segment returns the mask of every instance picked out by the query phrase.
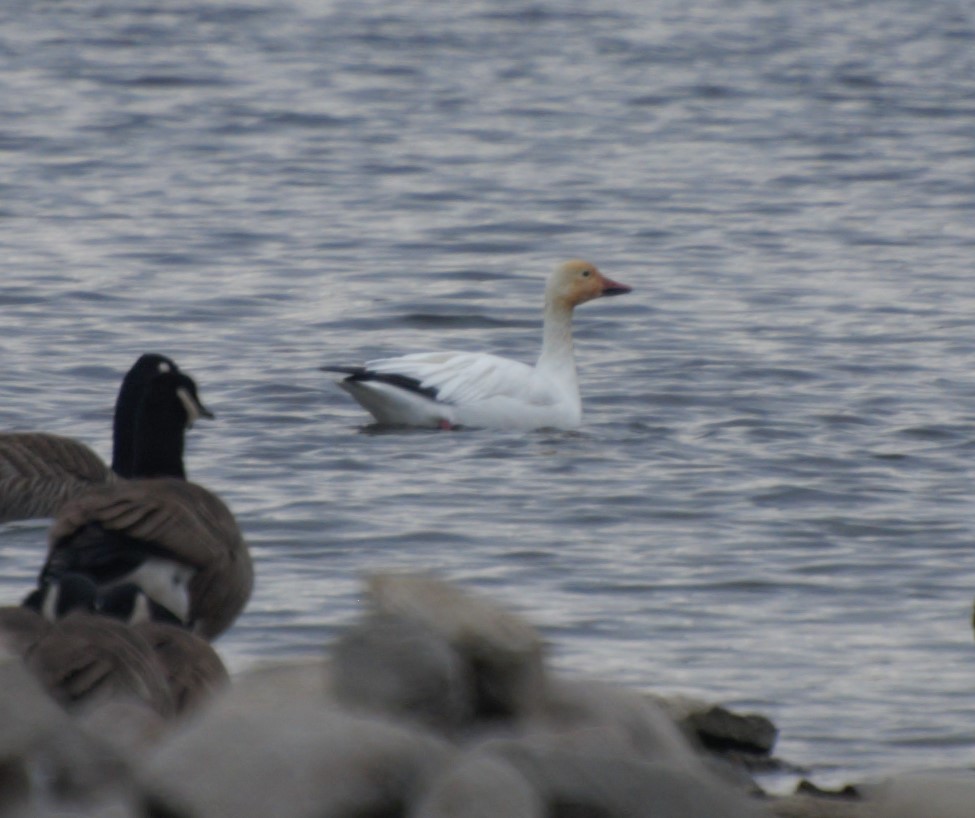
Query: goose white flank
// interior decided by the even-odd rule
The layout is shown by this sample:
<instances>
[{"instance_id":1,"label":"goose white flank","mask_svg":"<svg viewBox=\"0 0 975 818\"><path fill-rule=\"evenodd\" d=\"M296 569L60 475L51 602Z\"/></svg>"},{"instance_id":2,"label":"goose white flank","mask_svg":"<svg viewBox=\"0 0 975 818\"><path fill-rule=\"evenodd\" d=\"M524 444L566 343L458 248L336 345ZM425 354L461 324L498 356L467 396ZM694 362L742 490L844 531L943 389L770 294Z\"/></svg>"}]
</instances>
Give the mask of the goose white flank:
<instances>
[{"instance_id":1,"label":"goose white flank","mask_svg":"<svg viewBox=\"0 0 975 818\"><path fill-rule=\"evenodd\" d=\"M457 426L506 429L575 428L581 424L582 408L574 355L571 324L574 307L600 297L630 293L630 287L607 278L590 262L574 259L560 265L548 279L545 295L542 350L534 366L488 353L464 352L428 352L374 360L362 366L325 366L322 371L343 373L346 377L338 383L383 425L425 427L449 429Z\"/></svg>"}]
</instances>

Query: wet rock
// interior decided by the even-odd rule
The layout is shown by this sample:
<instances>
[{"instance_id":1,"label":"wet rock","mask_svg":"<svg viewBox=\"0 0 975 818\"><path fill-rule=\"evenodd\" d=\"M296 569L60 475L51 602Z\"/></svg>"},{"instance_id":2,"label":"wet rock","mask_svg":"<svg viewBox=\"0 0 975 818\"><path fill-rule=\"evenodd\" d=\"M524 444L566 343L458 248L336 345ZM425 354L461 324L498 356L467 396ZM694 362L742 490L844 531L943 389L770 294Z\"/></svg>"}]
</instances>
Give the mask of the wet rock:
<instances>
[{"instance_id":1,"label":"wet rock","mask_svg":"<svg viewBox=\"0 0 975 818\"><path fill-rule=\"evenodd\" d=\"M380 614L417 623L443 638L460 657L472 680L475 716L482 719L509 718L529 710L538 701L544 681L543 664L543 643L537 631L523 620L481 597L429 576L387 574L372 577L368 584L368 592L375 611Z\"/></svg>"},{"instance_id":2,"label":"wet rock","mask_svg":"<svg viewBox=\"0 0 975 818\"><path fill-rule=\"evenodd\" d=\"M872 812L869 805L856 801L847 801L810 794L797 794L792 796L770 799L769 808L776 818L884 818Z\"/></svg>"},{"instance_id":3,"label":"wet rock","mask_svg":"<svg viewBox=\"0 0 975 818\"><path fill-rule=\"evenodd\" d=\"M453 753L449 746L428 733L365 716L357 716L317 703L301 700L254 707L250 696L238 697L232 690L177 733L150 759L143 774L149 815L191 818L347 818L351 816L393 816L402 814L432 774L445 765Z\"/></svg>"},{"instance_id":4,"label":"wet rock","mask_svg":"<svg viewBox=\"0 0 975 818\"><path fill-rule=\"evenodd\" d=\"M863 802L862 793L850 784L834 790L820 788L810 781L803 779L799 783L793 796L771 799L770 804L773 814L780 818L868 818L868 806Z\"/></svg>"},{"instance_id":5,"label":"wet rock","mask_svg":"<svg viewBox=\"0 0 975 818\"><path fill-rule=\"evenodd\" d=\"M642 761L631 756L597 755L517 740L496 740L485 744L481 749L504 759L522 774L544 801L547 815L556 818L763 818L769 814L762 806L721 782L702 769L692 769L667 762Z\"/></svg>"},{"instance_id":6,"label":"wet rock","mask_svg":"<svg viewBox=\"0 0 975 818\"><path fill-rule=\"evenodd\" d=\"M971 818L975 813L975 774L958 774L916 773L892 777L876 783L868 783L857 787L864 797L864 803L870 807L869 818Z\"/></svg>"},{"instance_id":7,"label":"wet rock","mask_svg":"<svg viewBox=\"0 0 975 818\"><path fill-rule=\"evenodd\" d=\"M0 608L0 647L17 656L23 657L29 650L51 627L51 623L38 613L31 609L20 606L5 606Z\"/></svg>"},{"instance_id":8,"label":"wet rock","mask_svg":"<svg viewBox=\"0 0 975 818\"><path fill-rule=\"evenodd\" d=\"M145 702L130 698L122 699L109 698L88 706L75 715L75 722L90 735L96 736L115 750L120 757L135 760L164 740L170 728L171 723Z\"/></svg>"},{"instance_id":9,"label":"wet rock","mask_svg":"<svg viewBox=\"0 0 975 818\"><path fill-rule=\"evenodd\" d=\"M595 755L610 753L632 754L645 760L666 761L685 765L700 766L698 755L667 713L653 701L644 695L610 683L578 680L550 676L538 705L520 725L527 735L541 738L547 735L558 741L563 748L570 748Z\"/></svg>"},{"instance_id":10,"label":"wet rock","mask_svg":"<svg viewBox=\"0 0 975 818\"><path fill-rule=\"evenodd\" d=\"M776 741L778 733L777 729L768 718L757 714L737 714L719 705L713 705L703 710L693 712L680 723L695 734L705 748L720 752L741 752L764 756L770 755Z\"/></svg>"},{"instance_id":11,"label":"wet rock","mask_svg":"<svg viewBox=\"0 0 975 818\"><path fill-rule=\"evenodd\" d=\"M800 768L772 755L779 731L768 718L759 714L740 714L719 705L688 696L661 696L650 694L649 698L661 706L701 750L708 752L717 768L723 771L726 776L738 778L742 786L747 786L751 774L774 771L788 771L798 774L805 772ZM752 782L751 789L759 790L758 785Z\"/></svg>"},{"instance_id":12,"label":"wet rock","mask_svg":"<svg viewBox=\"0 0 975 818\"><path fill-rule=\"evenodd\" d=\"M770 807L776 818L971 818L975 813L975 774L959 774L915 773L895 776L879 781L849 786L833 791L823 790L807 782L801 782L794 796L770 799Z\"/></svg>"},{"instance_id":13,"label":"wet rock","mask_svg":"<svg viewBox=\"0 0 975 818\"><path fill-rule=\"evenodd\" d=\"M375 613L350 629L333 645L330 668L333 695L344 704L388 714L394 717L416 719L440 731L454 732L470 721L474 712L473 680L460 656L441 635L421 622Z\"/></svg>"},{"instance_id":14,"label":"wet rock","mask_svg":"<svg viewBox=\"0 0 975 818\"><path fill-rule=\"evenodd\" d=\"M55 704L17 658L6 655L0 657L0 811L3 815L14 814L129 815L134 805L131 774L128 765L104 743L94 738L78 726L68 714Z\"/></svg>"},{"instance_id":15,"label":"wet rock","mask_svg":"<svg viewBox=\"0 0 975 818\"><path fill-rule=\"evenodd\" d=\"M246 701L249 708L272 707L283 701L299 701L321 705L334 704L331 694L330 667L321 657L309 658L298 658L261 663L235 675L232 684L232 694L237 701Z\"/></svg>"},{"instance_id":16,"label":"wet rock","mask_svg":"<svg viewBox=\"0 0 975 818\"><path fill-rule=\"evenodd\" d=\"M773 722L761 714L739 714L719 705L685 696L667 697L652 696L654 700L670 714L672 718L692 735L707 749L718 752L737 752L762 756L769 756L774 748L779 733Z\"/></svg>"},{"instance_id":17,"label":"wet rock","mask_svg":"<svg viewBox=\"0 0 975 818\"><path fill-rule=\"evenodd\" d=\"M416 806L410 810L408 818L508 818L546 818L547 812L542 798L519 771L502 758L481 752L472 752L463 755L438 776L433 781Z\"/></svg>"}]
</instances>

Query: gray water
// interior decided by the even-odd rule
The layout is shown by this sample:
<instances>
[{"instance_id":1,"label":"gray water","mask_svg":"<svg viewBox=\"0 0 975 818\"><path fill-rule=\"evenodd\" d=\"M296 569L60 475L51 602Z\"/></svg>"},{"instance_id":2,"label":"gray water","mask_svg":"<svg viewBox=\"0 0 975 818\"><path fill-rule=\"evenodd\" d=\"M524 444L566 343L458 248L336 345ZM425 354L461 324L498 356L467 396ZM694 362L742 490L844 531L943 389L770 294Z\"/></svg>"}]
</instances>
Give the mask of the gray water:
<instances>
[{"instance_id":1,"label":"gray water","mask_svg":"<svg viewBox=\"0 0 975 818\"><path fill-rule=\"evenodd\" d=\"M975 146L975 11L964 2L635 2L376 2L169 0L8 0L0 10L0 428L71 433L109 456L112 402L122 373L143 350L168 353L193 375L218 419L191 432L187 458L191 477L221 494L236 512L257 560L258 584L248 610L218 646L232 668L319 651L361 610L360 577L373 570L429 569L496 597L543 627L558 667L652 690L693 694L770 715L782 730L778 753L809 768L821 784L913 768L971 768L975 743L975 644L972 639L973 558ZM374 432L363 412L316 367L423 349L486 349L530 361L538 351L542 280L560 259L586 256L635 293L580 308L575 323L586 422L578 433ZM0 595L10 603L20 598L42 560L45 524L37 520L0 531Z\"/></svg>"}]
</instances>

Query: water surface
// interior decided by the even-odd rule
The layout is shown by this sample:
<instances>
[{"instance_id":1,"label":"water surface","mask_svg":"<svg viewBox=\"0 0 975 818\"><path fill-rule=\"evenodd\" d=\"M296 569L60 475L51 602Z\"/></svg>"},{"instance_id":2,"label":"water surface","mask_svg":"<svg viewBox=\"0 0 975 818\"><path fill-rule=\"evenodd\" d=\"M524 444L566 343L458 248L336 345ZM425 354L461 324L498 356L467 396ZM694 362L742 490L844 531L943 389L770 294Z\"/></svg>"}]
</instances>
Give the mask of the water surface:
<instances>
[{"instance_id":1,"label":"water surface","mask_svg":"<svg viewBox=\"0 0 975 818\"><path fill-rule=\"evenodd\" d=\"M827 782L916 767L971 768L975 734L972 716L972 459L975 449L971 267L975 234L975 19L963 3L573 2L275 2L112 0L14 1L0 12L0 427L74 434L109 456L111 407L121 374L143 350L167 352L195 376L218 420L192 431L187 460L192 477L223 495L237 514L255 555L259 581L249 609L218 646L232 668L321 649L361 609L360 576L372 570L429 569L495 596L542 626L559 667L663 692L690 693L770 715L783 730L778 752ZM538 351L542 279L559 260L586 256L636 291L577 311L577 346L587 422L578 433L372 433L363 414L316 367L425 348L487 349L530 361ZM0 594L18 600L41 563L45 523L31 521L2 531Z\"/></svg>"}]
</instances>

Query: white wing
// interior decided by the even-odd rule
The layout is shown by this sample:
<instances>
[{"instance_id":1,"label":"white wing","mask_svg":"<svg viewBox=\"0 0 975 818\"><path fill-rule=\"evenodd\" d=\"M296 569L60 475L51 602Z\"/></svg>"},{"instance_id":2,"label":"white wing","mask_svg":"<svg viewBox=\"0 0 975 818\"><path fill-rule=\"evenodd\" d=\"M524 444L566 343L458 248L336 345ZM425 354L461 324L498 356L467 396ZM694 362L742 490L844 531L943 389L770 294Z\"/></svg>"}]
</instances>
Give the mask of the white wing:
<instances>
[{"instance_id":1,"label":"white wing","mask_svg":"<svg viewBox=\"0 0 975 818\"><path fill-rule=\"evenodd\" d=\"M454 405L473 404L501 397L512 397L531 404L547 404L553 402L554 396L536 388L534 368L523 363L491 354L462 352L435 352L431 353L418 353L392 358L377 359L366 363L365 370L383 374L399 375L416 380L422 388L436 390L436 401Z\"/></svg>"}]
</instances>

